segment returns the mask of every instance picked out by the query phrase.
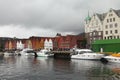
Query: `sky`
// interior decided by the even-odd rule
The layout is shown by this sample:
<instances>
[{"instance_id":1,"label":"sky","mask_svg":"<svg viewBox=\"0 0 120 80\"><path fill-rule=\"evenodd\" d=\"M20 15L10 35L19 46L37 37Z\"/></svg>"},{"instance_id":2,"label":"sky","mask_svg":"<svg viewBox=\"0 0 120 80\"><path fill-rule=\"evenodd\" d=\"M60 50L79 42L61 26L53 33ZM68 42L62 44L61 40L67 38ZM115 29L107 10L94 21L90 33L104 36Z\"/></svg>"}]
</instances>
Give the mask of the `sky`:
<instances>
[{"instance_id":1,"label":"sky","mask_svg":"<svg viewBox=\"0 0 120 80\"><path fill-rule=\"evenodd\" d=\"M88 11L91 17L93 14L94 13L103 13L108 12L110 8L116 9L116 10L120 9L120 0L0 0L0 37L11 37L24 38L28 38L31 36L53 37L58 33L62 33L60 34L64 35L70 34L75 35L84 32L84 20L88 14Z\"/></svg>"}]
</instances>

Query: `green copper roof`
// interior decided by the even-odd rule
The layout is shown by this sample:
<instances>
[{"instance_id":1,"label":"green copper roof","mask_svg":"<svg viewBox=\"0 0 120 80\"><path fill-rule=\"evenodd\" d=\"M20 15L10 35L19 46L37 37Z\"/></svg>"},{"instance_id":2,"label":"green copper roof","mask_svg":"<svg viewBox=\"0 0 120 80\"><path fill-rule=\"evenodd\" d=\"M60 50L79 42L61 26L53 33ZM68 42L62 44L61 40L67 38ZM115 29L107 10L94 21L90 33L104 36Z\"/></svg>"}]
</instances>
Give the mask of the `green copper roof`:
<instances>
[{"instance_id":1,"label":"green copper roof","mask_svg":"<svg viewBox=\"0 0 120 80\"><path fill-rule=\"evenodd\" d=\"M89 16L88 15L85 19L86 21L91 20L91 17Z\"/></svg>"},{"instance_id":2,"label":"green copper roof","mask_svg":"<svg viewBox=\"0 0 120 80\"><path fill-rule=\"evenodd\" d=\"M109 44L120 43L120 39L110 39L108 40L97 40L92 43L93 44Z\"/></svg>"}]
</instances>

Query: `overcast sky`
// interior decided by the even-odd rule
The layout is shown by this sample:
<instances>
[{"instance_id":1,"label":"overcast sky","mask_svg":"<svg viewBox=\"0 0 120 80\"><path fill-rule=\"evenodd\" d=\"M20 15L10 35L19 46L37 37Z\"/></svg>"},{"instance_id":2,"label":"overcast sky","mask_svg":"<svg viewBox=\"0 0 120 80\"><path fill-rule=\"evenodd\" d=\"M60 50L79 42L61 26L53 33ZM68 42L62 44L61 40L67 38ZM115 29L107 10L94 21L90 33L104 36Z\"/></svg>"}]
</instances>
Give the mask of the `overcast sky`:
<instances>
[{"instance_id":1,"label":"overcast sky","mask_svg":"<svg viewBox=\"0 0 120 80\"><path fill-rule=\"evenodd\" d=\"M116 9L116 10L120 9L120 0L0 0L0 37L12 37L23 38L27 38L31 36L44 36L49 37L53 36L53 37L57 34L55 33L60 33L64 35L67 34L78 34L84 31L84 20L87 15L88 15L88 10L91 16L94 13L103 13L107 12L110 8Z\"/></svg>"}]
</instances>

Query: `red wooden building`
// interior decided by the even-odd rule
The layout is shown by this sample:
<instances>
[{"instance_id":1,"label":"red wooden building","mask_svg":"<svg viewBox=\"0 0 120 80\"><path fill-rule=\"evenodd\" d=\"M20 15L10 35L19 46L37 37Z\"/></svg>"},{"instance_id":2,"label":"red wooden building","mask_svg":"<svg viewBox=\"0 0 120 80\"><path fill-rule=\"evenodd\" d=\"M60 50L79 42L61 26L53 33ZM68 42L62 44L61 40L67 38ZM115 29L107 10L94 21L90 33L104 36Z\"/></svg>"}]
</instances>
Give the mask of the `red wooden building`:
<instances>
[{"instance_id":1,"label":"red wooden building","mask_svg":"<svg viewBox=\"0 0 120 80\"><path fill-rule=\"evenodd\" d=\"M54 38L52 37L39 37L33 36L28 39L30 40L32 44L32 48L35 50L39 49L44 48L44 42L47 38L47 40L51 39L53 42Z\"/></svg>"},{"instance_id":2,"label":"red wooden building","mask_svg":"<svg viewBox=\"0 0 120 80\"><path fill-rule=\"evenodd\" d=\"M58 34L54 37L39 37L33 36L28 39L13 39L6 41L5 45L5 49L16 49L17 46L16 45L17 41L21 41L22 43L23 45L24 43L24 48L28 48L29 47L35 50L41 49L44 48L44 43L47 38L47 40L51 39L53 43L53 49L56 50L66 50L76 47L81 48L85 48L86 46L86 41L84 35L85 34L75 35L69 35L63 36L60 34Z\"/></svg>"},{"instance_id":3,"label":"red wooden building","mask_svg":"<svg viewBox=\"0 0 120 80\"><path fill-rule=\"evenodd\" d=\"M58 33L54 39L54 49L58 49L62 50L66 49L67 50L75 47L80 48L85 48L86 46L86 42L84 34L76 35L72 35L62 36L59 34L58 36Z\"/></svg>"}]
</instances>

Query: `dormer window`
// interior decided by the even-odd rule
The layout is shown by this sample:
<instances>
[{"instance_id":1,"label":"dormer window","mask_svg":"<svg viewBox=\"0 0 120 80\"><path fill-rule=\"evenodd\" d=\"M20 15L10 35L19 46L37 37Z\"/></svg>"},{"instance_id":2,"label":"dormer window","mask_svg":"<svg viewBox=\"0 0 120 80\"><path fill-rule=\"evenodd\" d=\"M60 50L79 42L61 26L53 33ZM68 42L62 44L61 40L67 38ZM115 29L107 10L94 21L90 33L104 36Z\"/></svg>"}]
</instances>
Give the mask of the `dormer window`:
<instances>
[{"instance_id":1,"label":"dormer window","mask_svg":"<svg viewBox=\"0 0 120 80\"><path fill-rule=\"evenodd\" d=\"M110 9L109 12L112 12L112 9Z\"/></svg>"}]
</instances>

